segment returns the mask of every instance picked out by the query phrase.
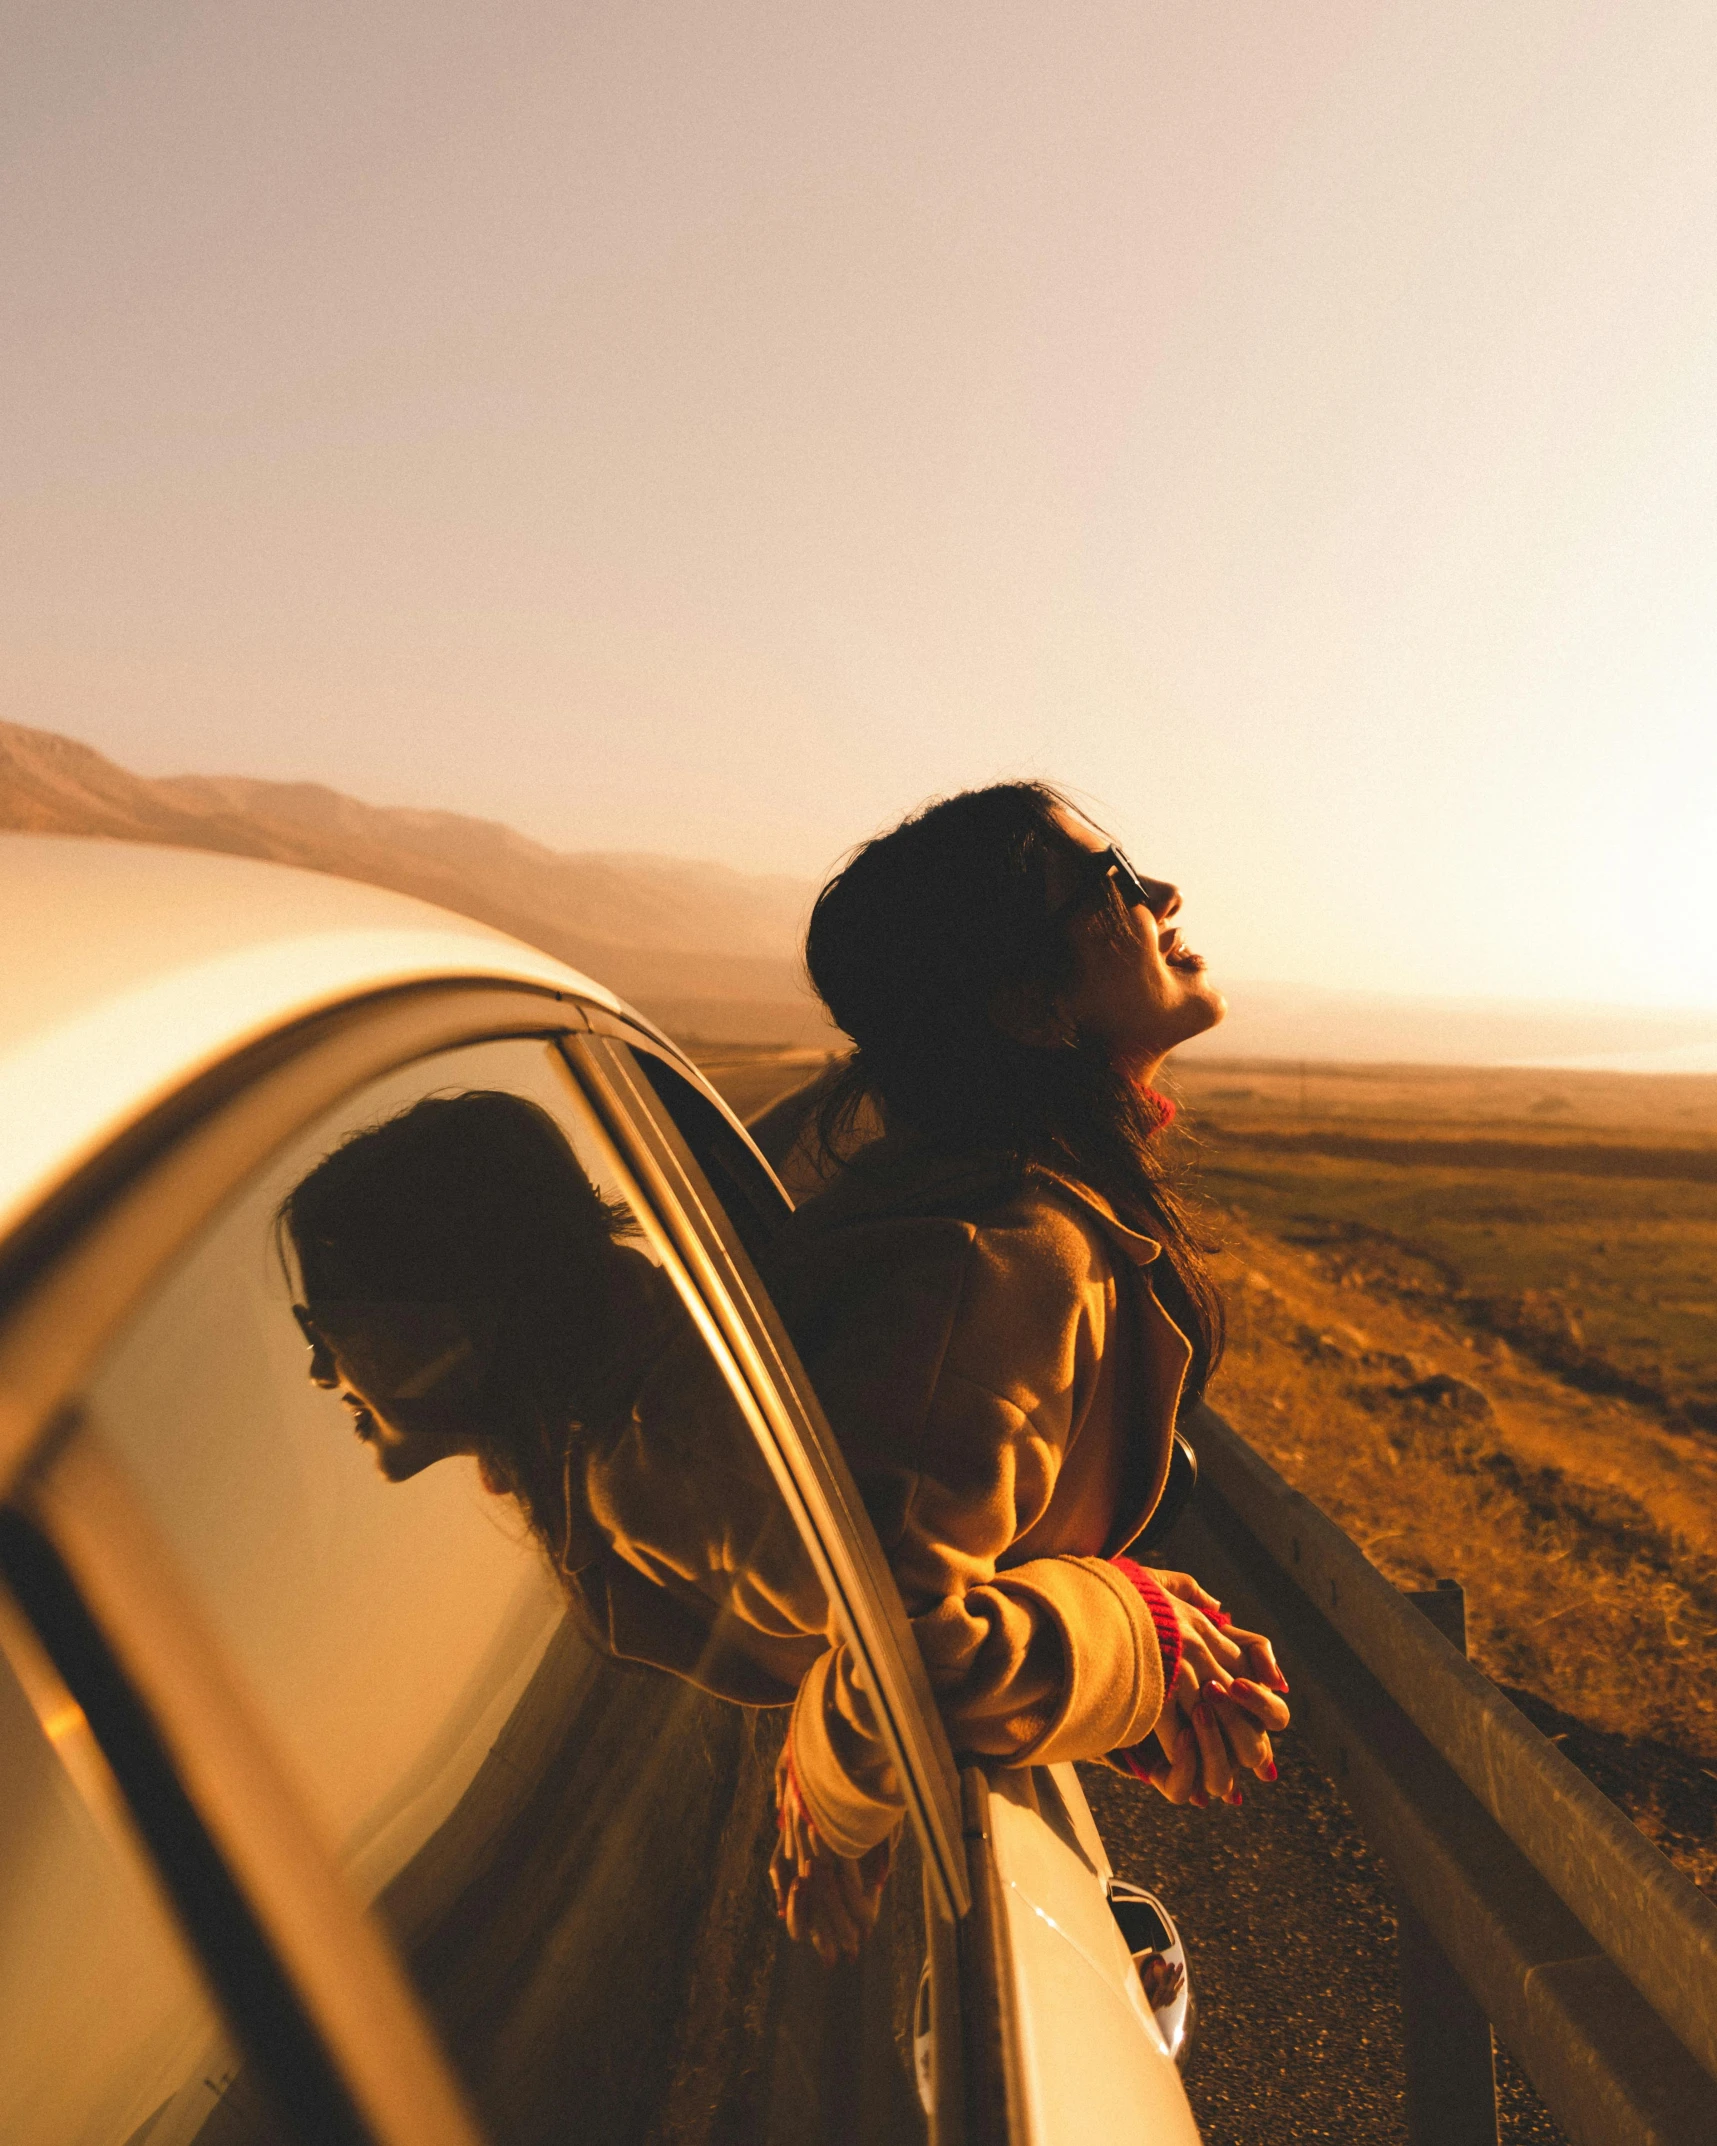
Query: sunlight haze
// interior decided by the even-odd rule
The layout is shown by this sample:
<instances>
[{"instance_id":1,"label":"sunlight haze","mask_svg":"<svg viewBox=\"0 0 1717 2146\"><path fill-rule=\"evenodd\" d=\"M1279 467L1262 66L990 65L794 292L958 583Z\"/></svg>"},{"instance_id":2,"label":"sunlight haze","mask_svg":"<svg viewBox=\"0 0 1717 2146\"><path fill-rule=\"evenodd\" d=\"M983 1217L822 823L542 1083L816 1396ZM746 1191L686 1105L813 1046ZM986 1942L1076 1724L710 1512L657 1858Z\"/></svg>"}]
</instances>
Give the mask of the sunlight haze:
<instances>
[{"instance_id":1,"label":"sunlight haze","mask_svg":"<svg viewBox=\"0 0 1717 2146\"><path fill-rule=\"evenodd\" d=\"M1095 5L624 6L20 5L10 8L0 77L8 682L0 717L76 736L138 771L319 780L375 801L492 816L560 849L669 853L808 878L925 795L1019 771L1058 778L1187 900L1187 933L1220 974L1335 988L1717 1009L1717 17L1708 6L1266 0Z\"/></svg>"}]
</instances>

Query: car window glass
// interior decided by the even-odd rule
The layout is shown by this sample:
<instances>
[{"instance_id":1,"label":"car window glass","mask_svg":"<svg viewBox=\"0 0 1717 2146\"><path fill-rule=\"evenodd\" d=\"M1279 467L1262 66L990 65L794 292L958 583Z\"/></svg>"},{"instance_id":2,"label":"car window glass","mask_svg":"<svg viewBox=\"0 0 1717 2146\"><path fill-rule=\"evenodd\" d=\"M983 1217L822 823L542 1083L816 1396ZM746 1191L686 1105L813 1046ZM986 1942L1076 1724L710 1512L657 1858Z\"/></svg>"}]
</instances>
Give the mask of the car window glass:
<instances>
[{"instance_id":1,"label":"car window glass","mask_svg":"<svg viewBox=\"0 0 1717 2146\"><path fill-rule=\"evenodd\" d=\"M653 1051L639 1046L626 1046L630 1060L648 1082L698 1162L735 1233L760 1274L767 1275L774 1236L790 1209L779 1187L748 1142L738 1134L720 1109L677 1069Z\"/></svg>"},{"instance_id":2,"label":"car window glass","mask_svg":"<svg viewBox=\"0 0 1717 2146\"><path fill-rule=\"evenodd\" d=\"M82 1714L63 1692L43 1694L38 1715L7 1658L0 1654L0 2138L9 2146L177 2146L196 2137L237 2082L238 2069L200 1977L122 1825L104 1817ZM67 1768L81 1764L94 1794L86 1799Z\"/></svg>"},{"instance_id":3,"label":"car window glass","mask_svg":"<svg viewBox=\"0 0 1717 2146\"><path fill-rule=\"evenodd\" d=\"M629 1208L562 1060L546 1045L519 1041L450 1053L372 1085L280 1154L175 1267L89 1385L85 1422L127 1472L253 1694L356 1888L391 1927L494 2136L513 2142L588 2139L839 2136L862 2109L870 2138L915 2135L909 2014L923 1919L908 1853L891 1883L885 1927L858 1966L831 1975L780 1935L765 1882L786 1706L832 1634L826 1598L720 1354L701 1329L646 1218Z\"/></svg>"}]
</instances>

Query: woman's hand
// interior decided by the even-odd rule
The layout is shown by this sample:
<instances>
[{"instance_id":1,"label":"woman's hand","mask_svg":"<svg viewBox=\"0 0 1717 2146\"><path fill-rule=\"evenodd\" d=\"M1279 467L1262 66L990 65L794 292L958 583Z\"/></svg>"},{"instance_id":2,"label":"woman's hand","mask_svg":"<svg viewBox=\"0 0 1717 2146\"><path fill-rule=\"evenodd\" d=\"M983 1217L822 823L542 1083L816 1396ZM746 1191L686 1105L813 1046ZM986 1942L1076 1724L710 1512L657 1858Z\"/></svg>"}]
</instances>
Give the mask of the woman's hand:
<instances>
[{"instance_id":1,"label":"woman's hand","mask_svg":"<svg viewBox=\"0 0 1717 2146\"><path fill-rule=\"evenodd\" d=\"M1277 1777L1270 1737L1287 1726L1290 1713L1281 1695L1288 1690L1267 1636L1236 1627L1221 1613L1220 1604L1188 1574L1153 1570L1150 1575L1174 1604L1182 1645L1181 1661L1155 1732L1156 1754L1141 1748L1139 1771L1172 1802L1205 1807L1212 1799L1240 1803L1239 1774L1249 1772L1265 1782Z\"/></svg>"},{"instance_id":2,"label":"woman's hand","mask_svg":"<svg viewBox=\"0 0 1717 2146\"><path fill-rule=\"evenodd\" d=\"M778 1915L795 1941L808 1942L826 1967L844 1956L856 1960L863 1940L877 1920L882 1890L892 1864L893 1835L857 1859L839 1855L822 1839L806 1805L792 1764L790 1738L776 1767L777 1840L768 1872Z\"/></svg>"},{"instance_id":3,"label":"woman's hand","mask_svg":"<svg viewBox=\"0 0 1717 2146\"><path fill-rule=\"evenodd\" d=\"M1203 1808L1212 1800L1241 1802L1240 1775L1248 1771L1267 1783L1277 1777L1270 1737L1288 1725L1289 1709L1278 1695L1247 1679L1232 1679L1224 1689L1214 1678L1201 1686L1195 1671L1183 1661L1151 1740L1137 1749L1136 1770L1172 1802Z\"/></svg>"},{"instance_id":4,"label":"woman's hand","mask_svg":"<svg viewBox=\"0 0 1717 2146\"><path fill-rule=\"evenodd\" d=\"M1223 1686L1237 1675L1275 1692L1286 1693L1289 1687L1276 1662L1270 1641L1265 1635L1235 1627L1222 1611L1220 1603L1189 1574L1145 1568L1157 1585L1173 1602L1181 1632L1183 1664L1191 1661L1202 1685L1215 1677Z\"/></svg>"},{"instance_id":5,"label":"woman's hand","mask_svg":"<svg viewBox=\"0 0 1717 2146\"><path fill-rule=\"evenodd\" d=\"M1148 2005L1155 2011L1163 2011L1176 2000L1185 1984L1185 1972L1182 1966L1159 1953L1147 1955L1136 1962Z\"/></svg>"}]
</instances>

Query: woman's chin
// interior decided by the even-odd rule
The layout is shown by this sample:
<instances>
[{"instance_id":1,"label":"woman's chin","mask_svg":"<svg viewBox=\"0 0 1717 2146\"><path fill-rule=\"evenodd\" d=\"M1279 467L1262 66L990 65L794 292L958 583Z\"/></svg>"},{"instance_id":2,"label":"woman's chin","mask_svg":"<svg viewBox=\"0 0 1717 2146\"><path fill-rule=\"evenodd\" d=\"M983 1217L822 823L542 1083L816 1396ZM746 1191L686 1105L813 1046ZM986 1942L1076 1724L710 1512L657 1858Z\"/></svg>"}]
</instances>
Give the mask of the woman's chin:
<instances>
[{"instance_id":1,"label":"woman's chin","mask_svg":"<svg viewBox=\"0 0 1717 2146\"><path fill-rule=\"evenodd\" d=\"M1228 1006L1224 995L1213 987L1201 987L1160 1012L1148 1027L1116 1040L1110 1047L1112 1063L1148 1084L1166 1057L1181 1045L1217 1026L1226 1017Z\"/></svg>"},{"instance_id":2,"label":"woman's chin","mask_svg":"<svg viewBox=\"0 0 1717 2146\"><path fill-rule=\"evenodd\" d=\"M407 1434L391 1431L375 1437L371 1442L379 1471L387 1481L397 1484L408 1481L428 1468L466 1449L454 1438Z\"/></svg>"}]
</instances>

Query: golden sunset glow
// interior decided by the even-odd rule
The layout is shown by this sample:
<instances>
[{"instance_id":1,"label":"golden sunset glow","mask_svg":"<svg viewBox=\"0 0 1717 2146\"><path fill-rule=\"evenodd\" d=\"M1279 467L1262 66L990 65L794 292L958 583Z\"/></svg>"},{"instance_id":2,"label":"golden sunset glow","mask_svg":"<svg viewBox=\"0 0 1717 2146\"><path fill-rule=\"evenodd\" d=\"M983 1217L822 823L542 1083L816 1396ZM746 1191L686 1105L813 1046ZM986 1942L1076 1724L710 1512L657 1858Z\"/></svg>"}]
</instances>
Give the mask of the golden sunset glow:
<instances>
[{"instance_id":1,"label":"golden sunset glow","mask_svg":"<svg viewBox=\"0 0 1717 2146\"><path fill-rule=\"evenodd\" d=\"M1018 770L1061 778L1188 898L1187 926L1224 977L1463 997L1717 1008L1717 159L1717 17L1687 0L1637 10L1583 0L1381 8L1360 0L942 7L482 10L451 0L395 15L310 6L40 12L7 65L6 404L22 421L5 477L15 540L4 601L12 719L83 738L144 774L223 771L331 784L383 803L478 812L561 848L660 852L809 877L923 795Z\"/></svg>"}]
</instances>

